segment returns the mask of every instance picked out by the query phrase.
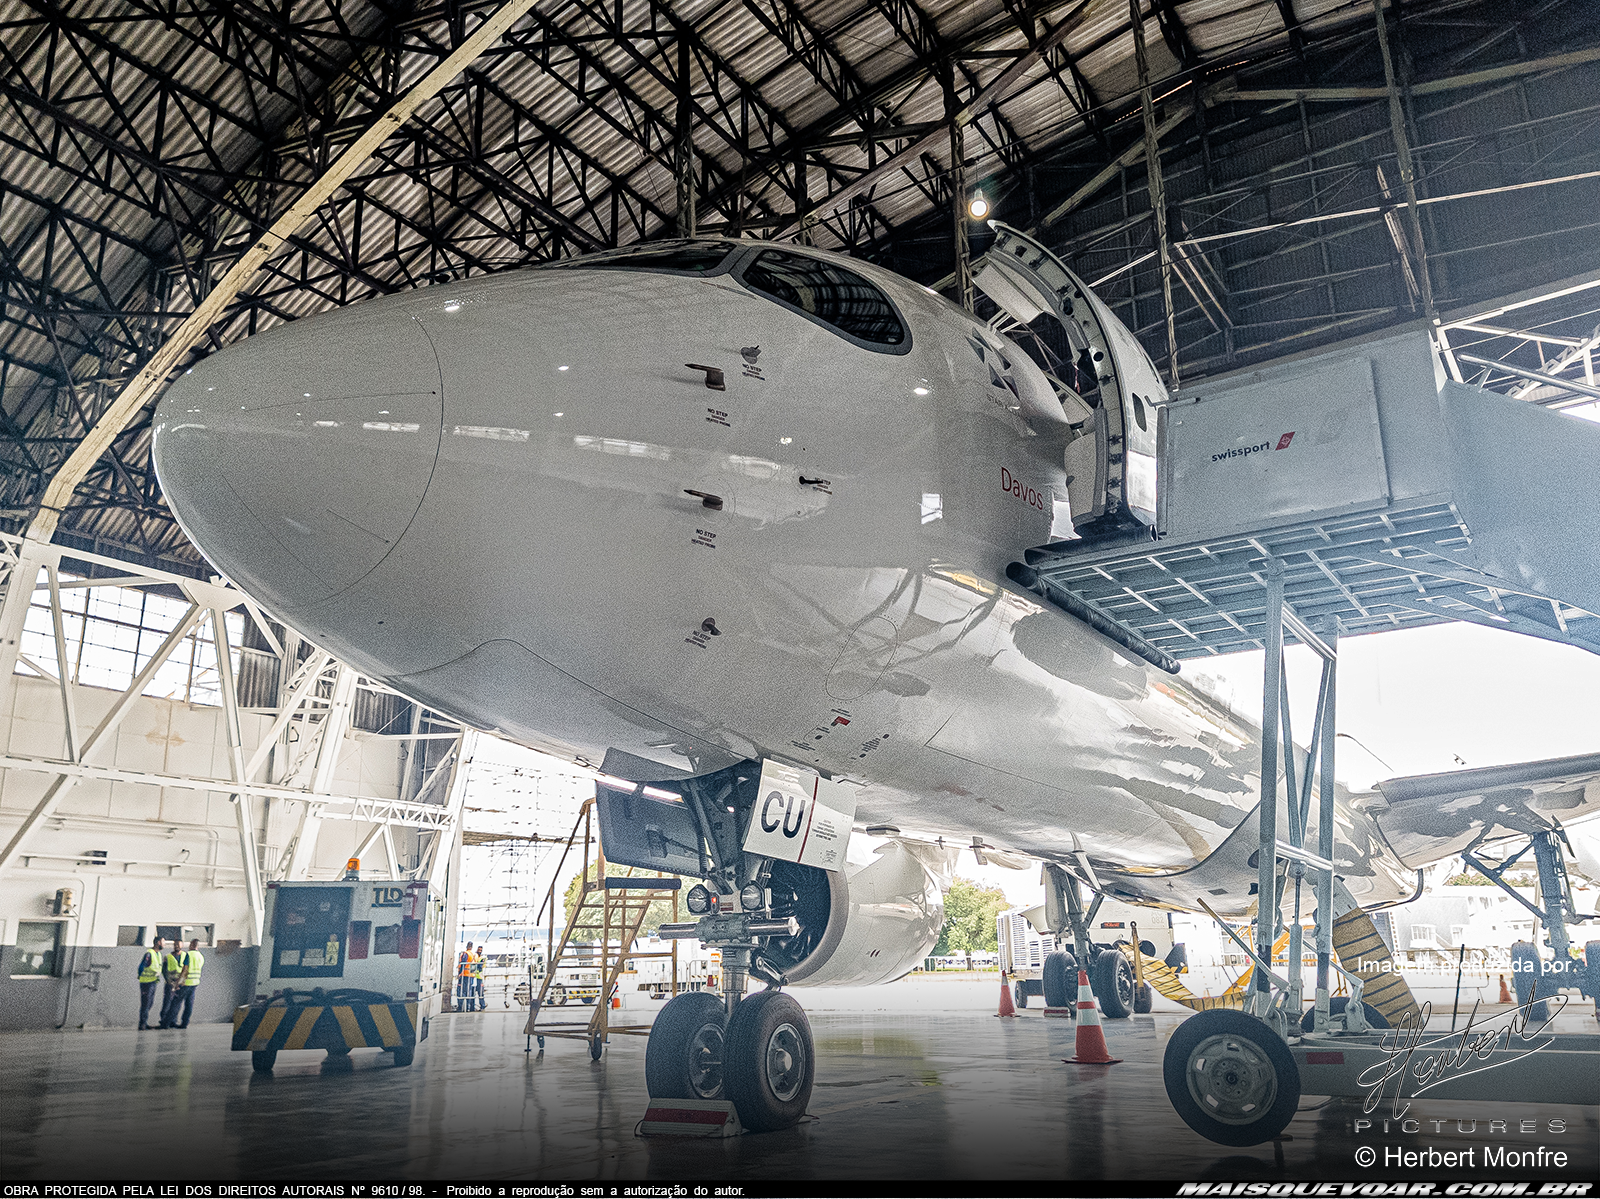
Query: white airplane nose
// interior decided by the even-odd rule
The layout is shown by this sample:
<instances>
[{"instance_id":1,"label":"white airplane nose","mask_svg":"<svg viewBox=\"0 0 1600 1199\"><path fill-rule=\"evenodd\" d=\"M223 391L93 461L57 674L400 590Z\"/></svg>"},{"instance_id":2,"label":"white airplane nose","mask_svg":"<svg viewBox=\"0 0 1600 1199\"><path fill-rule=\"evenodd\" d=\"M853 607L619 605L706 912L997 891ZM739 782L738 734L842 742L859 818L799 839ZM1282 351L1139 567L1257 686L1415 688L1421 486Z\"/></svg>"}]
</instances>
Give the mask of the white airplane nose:
<instances>
[{"instance_id":1,"label":"white airplane nose","mask_svg":"<svg viewBox=\"0 0 1600 1199\"><path fill-rule=\"evenodd\" d=\"M327 598L354 586L389 554L412 521L429 483L439 445L443 401L437 359L421 325L395 302L378 301L309 318L250 338L196 365L168 390L155 413L153 455L167 502L190 537L229 577L284 613Z\"/></svg>"}]
</instances>

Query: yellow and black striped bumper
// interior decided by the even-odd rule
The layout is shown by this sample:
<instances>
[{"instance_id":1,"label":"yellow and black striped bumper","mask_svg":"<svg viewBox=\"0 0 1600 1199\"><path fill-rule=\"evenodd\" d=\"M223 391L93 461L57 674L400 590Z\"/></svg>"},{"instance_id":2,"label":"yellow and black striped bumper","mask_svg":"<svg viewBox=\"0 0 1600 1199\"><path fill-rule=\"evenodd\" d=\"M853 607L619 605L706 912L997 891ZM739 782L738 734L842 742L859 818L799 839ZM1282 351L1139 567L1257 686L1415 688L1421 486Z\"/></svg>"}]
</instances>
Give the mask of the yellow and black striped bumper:
<instances>
[{"instance_id":1,"label":"yellow and black striped bumper","mask_svg":"<svg viewBox=\"0 0 1600 1199\"><path fill-rule=\"evenodd\" d=\"M408 1003L336 1005L287 1005L241 1006L234 1012L232 1050L268 1050L386 1048L415 1044L418 1040L418 1004Z\"/></svg>"}]
</instances>

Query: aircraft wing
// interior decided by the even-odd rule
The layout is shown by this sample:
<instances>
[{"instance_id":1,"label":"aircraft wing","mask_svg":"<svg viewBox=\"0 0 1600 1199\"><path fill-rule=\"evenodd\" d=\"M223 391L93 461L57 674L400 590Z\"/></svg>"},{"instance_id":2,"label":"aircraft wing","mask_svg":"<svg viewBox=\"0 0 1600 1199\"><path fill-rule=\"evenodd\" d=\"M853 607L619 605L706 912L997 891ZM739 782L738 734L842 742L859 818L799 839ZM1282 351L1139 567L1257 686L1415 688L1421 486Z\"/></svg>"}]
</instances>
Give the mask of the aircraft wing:
<instances>
[{"instance_id":1,"label":"aircraft wing","mask_svg":"<svg viewBox=\"0 0 1600 1199\"><path fill-rule=\"evenodd\" d=\"M1374 817L1396 853L1409 866L1417 868L1460 852L1476 843L1541 832L1558 823L1564 826L1600 813L1600 753L1391 779L1379 783L1377 792L1354 802Z\"/></svg>"}]
</instances>

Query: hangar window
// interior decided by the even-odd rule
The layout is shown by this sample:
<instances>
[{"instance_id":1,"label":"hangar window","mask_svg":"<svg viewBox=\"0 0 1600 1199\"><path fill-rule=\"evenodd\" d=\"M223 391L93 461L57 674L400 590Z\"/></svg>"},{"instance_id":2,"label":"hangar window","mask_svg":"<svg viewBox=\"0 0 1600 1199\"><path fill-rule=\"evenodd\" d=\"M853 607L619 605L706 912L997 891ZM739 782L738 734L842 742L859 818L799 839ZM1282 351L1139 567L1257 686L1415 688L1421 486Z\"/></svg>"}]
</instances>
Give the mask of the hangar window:
<instances>
[{"instance_id":1,"label":"hangar window","mask_svg":"<svg viewBox=\"0 0 1600 1199\"><path fill-rule=\"evenodd\" d=\"M11 977L58 977L63 941L64 923L57 921L19 921L14 952L11 965Z\"/></svg>"},{"instance_id":2,"label":"hangar window","mask_svg":"<svg viewBox=\"0 0 1600 1199\"><path fill-rule=\"evenodd\" d=\"M129 685L190 607L186 601L147 590L109 586L92 586L78 576L62 571L61 605L66 661L58 662L48 590L37 589L26 617L15 673L49 678L53 684L63 670L77 685L121 690ZM197 624L146 684L143 695L205 705L221 704L221 678L210 620ZM225 615L233 670L237 679L244 658L245 616L238 611Z\"/></svg>"},{"instance_id":3,"label":"hangar window","mask_svg":"<svg viewBox=\"0 0 1600 1199\"><path fill-rule=\"evenodd\" d=\"M882 352L903 353L910 348L906 328L888 296L862 276L824 260L771 249L762 253L742 271L744 285L842 334L859 345Z\"/></svg>"},{"instance_id":4,"label":"hangar window","mask_svg":"<svg viewBox=\"0 0 1600 1199\"><path fill-rule=\"evenodd\" d=\"M701 276L717 273L736 246L730 241L669 241L573 259L550 265L559 268L584 269L623 269L656 271L668 273Z\"/></svg>"}]
</instances>

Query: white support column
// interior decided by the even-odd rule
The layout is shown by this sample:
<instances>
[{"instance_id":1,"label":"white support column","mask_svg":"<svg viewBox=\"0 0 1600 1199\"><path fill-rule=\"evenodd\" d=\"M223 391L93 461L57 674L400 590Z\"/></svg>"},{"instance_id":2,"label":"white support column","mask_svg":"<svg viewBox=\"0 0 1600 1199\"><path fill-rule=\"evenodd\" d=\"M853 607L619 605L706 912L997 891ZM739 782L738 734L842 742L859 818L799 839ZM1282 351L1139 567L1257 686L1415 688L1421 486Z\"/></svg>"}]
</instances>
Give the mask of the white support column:
<instances>
[{"instance_id":1,"label":"white support column","mask_svg":"<svg viewBox=\"0 0 1600 1199\"><path fill-rule=\"evenodd\" d=\"M385 822L379 822L374 824L372 828L358 845L352 856L359 860L365 860L369 851L382 837L385 826Z\"/></svg>"},{"instance_id":2,"label":"white support column","mask_svg":"<svg viewBox=\"0 0 1600 1199\"><path fill-rule=\"evenodd\" d=\"M59 555L51 547L8 539L7 550L16 554L10 569L4 599L0 603L0 689L11 689L14 685L14 677L22 633L40 570L48 563L53 563Z\"/></svg>"},{"instance_id":3,"label":"white support column","mask_svg":"<svg viewBox=\"0 0 1600 1199\"><path fill-rule=\"evenodd\" d=\"M348 728L357 676L352 668L341 664L338 669L328 710L323 719L310 788L315 795L326 795L329 791ZM313 862L316 843L322 821L320 801L307 800L295 838L293 850L283 877L287 880L307 879Z\"/></svg>"},{"instance_id":4,"label":"white support column","mask_svg":"<svg viewBox=\"0 0 1600 1199\"><path fill-rule=\"evenodd\" d=\"M242 733L224 609L216 603L209 607L229 753L230 776L234 783L243 785L249 781L244 754ZM246 891L250 906L255 943L261 943L264 920L264 895L253 818L253 806L249 794L241 791L229 796L234 808Z\"/></svg>"},{"instance_id":5,"label":"white support column","mask_svg":"<svg viewBox=\"0 0 1600 1199\"><path fill-rule=\"evenodd\" d=\"M203 609L193 602L185 615L118 699L92 733L83 741L79 760L87 758L97 745L118 727L153 676L198 623ZM4 872L20 854L22 848L37 826L49 817L63 794L77 782L79 775L58 775L0 853L0 873Z\"/></svg>"},{"instance_id":6,"label":"white support column","mask_svg":"<svg viewBox=\"0 0 1600 1199\"><path fill-rule=\"evenodd\" d=\"M305 671L289 691L277 716L246 764L245 771L245 781L252 781L281 737L289 722L298 711L331 660L331 655L320 653L312 656L307 662Z\"/></svg>"},{"instance_id":7,"label":"white support column","mask_svg":"<svg viewBox=\"0 0 1600 1199\"><path fill-rule=\"evenodd\" d=\"M393 838L393 826L386 823L380 826L389 869L389 876L391 880L398 880L401 875L398 862L398 857Z\"/></svg>"},{"instance_id":8,"label":"white support column","mask_svg":"<svg viewBox=\"0 0 1600 1199\"><path fill-rule=\"evenodd\" d=\"M70 666L67 653L57 562L48 562L46 567L59 688L61 696L65 734L64 743L66 757L75 763L79 758L76 714Z\"/></svg>"}]
</instances>

